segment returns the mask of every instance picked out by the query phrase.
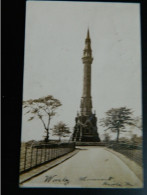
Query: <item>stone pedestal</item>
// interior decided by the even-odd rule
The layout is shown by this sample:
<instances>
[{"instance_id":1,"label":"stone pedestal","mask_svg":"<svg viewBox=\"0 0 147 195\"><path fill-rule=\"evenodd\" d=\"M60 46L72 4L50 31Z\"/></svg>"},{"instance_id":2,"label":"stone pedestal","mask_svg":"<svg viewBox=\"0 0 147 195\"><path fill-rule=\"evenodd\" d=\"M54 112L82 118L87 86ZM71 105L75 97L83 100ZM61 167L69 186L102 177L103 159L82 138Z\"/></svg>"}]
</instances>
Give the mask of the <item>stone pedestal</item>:
<instances>
[{"instance_id":1,"label":"stone pedestal","mask_svg":"<svg viewBox=\"0 0 147 195\"><path fill-rule=\"evenodd\" d=\"M75 119L76 125L75 123L74 132L72 137L72 141L89 142L100 142L100 139L97 131L97 127L96 122L97 124L97 119L95 115L96 114L92 114L88 116L80 115L82 116L77 116Z\"/></svg>"}]
</instances>

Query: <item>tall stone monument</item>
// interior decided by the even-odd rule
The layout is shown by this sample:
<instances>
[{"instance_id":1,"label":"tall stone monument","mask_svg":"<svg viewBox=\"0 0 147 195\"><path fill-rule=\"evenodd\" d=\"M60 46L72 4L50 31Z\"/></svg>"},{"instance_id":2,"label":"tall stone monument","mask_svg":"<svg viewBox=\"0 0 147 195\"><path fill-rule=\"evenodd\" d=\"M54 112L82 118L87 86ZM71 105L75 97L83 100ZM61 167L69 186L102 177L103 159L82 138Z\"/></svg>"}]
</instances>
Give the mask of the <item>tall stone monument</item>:
<instances>
[{"instance_id":1,"label":"tall stone monument","mask_svg":"<svg viewBox=\"0 0 147 195\"><path fill-rule=\"evenodd\" d=\"M87 35L87 36L85 40L85 48L84 48L82 60L84 65L83 87L83 93L81 98L80 113L77 113L77 117L75 119L75 123L74 131L72 136L72 140L74 141L85 142L100 142L100 139L97 130L97 120L96 113L93 113L92 111L92 107L91 88L91 65L93 60L91 46L91 42L90 37L89 30L88 28Z\"/></svg>"}]
</instances>

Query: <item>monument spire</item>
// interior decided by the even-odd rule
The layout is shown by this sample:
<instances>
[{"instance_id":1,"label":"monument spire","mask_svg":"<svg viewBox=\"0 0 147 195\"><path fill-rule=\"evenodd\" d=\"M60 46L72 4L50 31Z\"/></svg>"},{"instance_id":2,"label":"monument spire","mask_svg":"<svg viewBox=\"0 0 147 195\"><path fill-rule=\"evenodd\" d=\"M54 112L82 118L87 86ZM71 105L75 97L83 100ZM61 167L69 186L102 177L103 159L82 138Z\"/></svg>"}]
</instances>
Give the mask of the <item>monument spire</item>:
<instances>
[{"instance_id":1,"label":"monument spire","mask_svg":"<svg viewBox=\"0 0 147 195\"><path fill-rule=\"evenodd\" d=\"M90 37L89 29L88 27L87 34L87 39L91 38Z\"/></svg>"},{"instance_id":2,"label":"monument spire","mask_svg":"<svg viewBox=\"0 0 147 195\"><path fill-rule=\"evenodd\" d=\"M85 47L83 51L83 55L82 60L84 65L84 69L83 84L83 92L81 100L81 114L87 115L91 114L92 105L91 96L91 65L93 60L91 46L91 41L89 33L89 28L87 31L87 36L85 40Z\"/></svg>"},{"instance_id":3,"label":"monument spire","mask_svg":"<svg viewBox=\"0 0 147 195\"><path fill-rule=\"evenodd\" d=\"M97 130L97 121L96 114L93 114L92 111L92 107L91 88L91 66L93 59L92 55L91 42L90 36L89 29L87 31L87 35L85 41L85 48L84 46L82 61L84 65L83 70L84 73L83 78L83 90L81 100L80 109L80 113L77 113L77 117L75 119L76 124L74 128L74 133L73 131L72 139L73 141L86 142L99 142L100 140Z\"/></svg>"}]
</instances>

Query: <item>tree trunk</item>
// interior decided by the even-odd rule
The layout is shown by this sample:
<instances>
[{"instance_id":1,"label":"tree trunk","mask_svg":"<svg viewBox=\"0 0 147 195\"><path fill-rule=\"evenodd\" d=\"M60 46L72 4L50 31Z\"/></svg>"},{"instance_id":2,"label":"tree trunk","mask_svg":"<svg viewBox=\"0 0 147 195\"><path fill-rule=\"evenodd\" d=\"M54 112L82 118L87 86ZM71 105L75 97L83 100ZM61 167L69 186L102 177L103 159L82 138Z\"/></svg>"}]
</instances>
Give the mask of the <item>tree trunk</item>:
<instances>
[{"instance_id":1,"label":"tree trunk","mask_svg":"<svg viewBox=\"0 0 147 195\"><path fill-rule=\"evenodd\" d=\"M49 129L46 129L46 136L45 141L48 142L49 140Z\"/></svg>"},{"instance_id":2,"label":"tree trunk","mask_svg":"<svg viewBox=\"0 0 147 195\"><path fill-rule=\"evenodd\" d=\"M59 140L61 143L61 136L59 136Z\"/></svg>"},{"instance_id":3,"label":"tree trunk","mask_svg":"<svg viewBox=\"0 0 147 195\"><path fill-rule=\"evenodd\" d=\"M119 142L119 138L120 130L118 128L117 133L116 143L117 142Z\"/></svg>"},{"instance_id":4,"label":"tree trunk","mask_svg":"<svg viewBox=\"0 0 147 195\"><path fill-rule=\"evenodd\" d=\"M50 119L51 119L49 115L47 128L46 130L47 132L46 138L46 142L50 141L49 140L49 131Z\"/></svg>"}]
</instances>

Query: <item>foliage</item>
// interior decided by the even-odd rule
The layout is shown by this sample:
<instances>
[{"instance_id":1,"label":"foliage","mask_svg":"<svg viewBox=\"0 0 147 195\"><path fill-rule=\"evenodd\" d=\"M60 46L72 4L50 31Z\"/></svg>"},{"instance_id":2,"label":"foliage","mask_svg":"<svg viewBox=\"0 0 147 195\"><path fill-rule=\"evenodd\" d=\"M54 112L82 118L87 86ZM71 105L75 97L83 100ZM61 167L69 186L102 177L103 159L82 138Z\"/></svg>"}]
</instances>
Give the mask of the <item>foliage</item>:
<instances>
[{"instance_id":1,"label":"foliage","mask_svg":"<svg viewBox=\"0 0 147 195\"><path fill-rule=\"evenodd\" d=\"M110 137L108 133L105 133L104 136L104 142L108 142L107 143L110 141Z\"/></svg>"},{"instance_id":2,"label":"foliage","mask_svg":"<svg viewBox=\"0 0 147 195\"><path fill-rule=\"evenodd\" d=\"M138 116L134 118L134 126L135 126L140 130L142 130L142 118L139 116Z\"/></svg>"},{"instance_id":3,"label":"foliage","mask_svg":"<svg viewBox=\"0 0 147 195\"><path fill-rule=\"evenodd\" d=\"M116 140L117 142L119 141L119 137L120 131L125 132L126 132L125 127L125 125L134 125L133 120L132 116L131 118L132 113L131 109L129 109L125 107L121 107L119 108L113 108L107 111L106 113L106 117L100 120L100 122L101 126L106 127L108 127L104 130L108 130L109 129L113 132L117 132L117 136Z\"/></svg>"},{"instance_id":4,"label":"foliage","mask_svg":"<svg viewBox=\"0 0 147 195\"><path fill-rule=\"evenodd\" d=\"M42 123L44 128L46 132L46 135L45 140L48 141L49 139L49 130L50 122L53 116L55 116L56 112L55 111L58 107L62 105L60 101L59 100L54 98L53 96L49 95L48 96L37 99L32 99L25 101L23 101L23 108L27 109L26 114L30 114L31 115L29 119L27 120L29 121L33 120L35 117L39 118Z\"/></svg>"},{"instance_id":5,"label":"foliage","mask_svg":"<svg viewBox=\"0 0 147 195\"><path fill-rule=\"evenodd\" d=\"M131 139L132 143L139 144L141 145L142 143L142 136L137 136L135 133Z\"/></svg>"},{"instance_id":6,"label":"foliage","mask_svg":"<svg viewBox=\"0 0 147 195\"><path fill-rule=\"evenodd\" d=\"M69 133L70 135L71 131L70 133L69 128L66 124L61 121L59 122L55 125L54 126L52 130L53 130L53 135L59 136L59 140L61 141L61 137L67 137Z\"/></svg>"}]
</instances>

